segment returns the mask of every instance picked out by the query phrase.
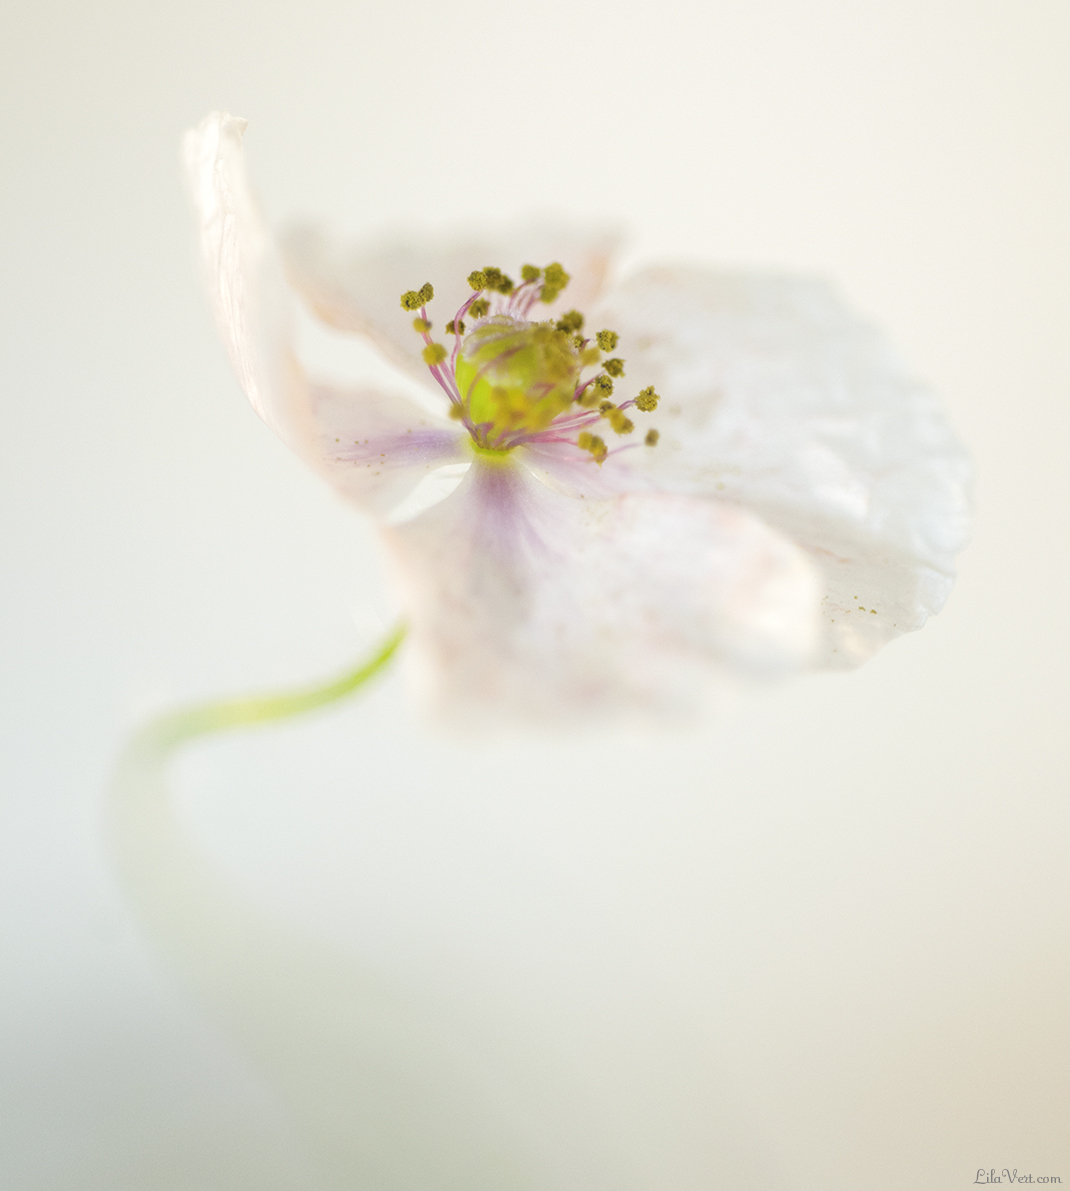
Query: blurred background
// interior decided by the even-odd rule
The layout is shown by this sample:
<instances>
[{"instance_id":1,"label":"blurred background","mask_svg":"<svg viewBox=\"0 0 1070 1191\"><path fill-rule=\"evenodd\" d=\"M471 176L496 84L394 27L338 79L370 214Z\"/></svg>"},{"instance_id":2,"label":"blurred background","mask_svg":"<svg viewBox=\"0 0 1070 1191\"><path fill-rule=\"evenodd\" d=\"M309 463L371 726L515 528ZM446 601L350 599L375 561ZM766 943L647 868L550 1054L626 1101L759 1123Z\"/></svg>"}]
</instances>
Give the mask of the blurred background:
<instances>
[{"instance_id":1,"label":"blurred background","mask_svg":"<svg viewBox=\"0 0 1070 1191\"><path fill-rule=\"evenodd\" d=\"M0 1185L21 1191L314 1191L344 1187L652 1191L964 1188L989 1168L1070 1180L1070 826L1067 712L1070 450L1070 10L1062 0L781 0L402 4L6 0L0 12L0 330L3 703L0 808ZM545 212L625 225L635 256L802 269L834 277L941 394L977 465L979 513L945 613L855 674L809 679L743 702L716 722L668 739L530 740L477 749L422 724L396 674L341 711L192 749L175 771L175 819L231 910L214 915L191 894L186 950L142 924L106 843L104 796L122 741L146 716L180 702L306 680L348 664L391 619L371 531L258 423L232 377L198 285L179 167L180 133L214 107L244 115L253 178L271 219L311 213L356 236Z\"/></svg>"}]
</instances>

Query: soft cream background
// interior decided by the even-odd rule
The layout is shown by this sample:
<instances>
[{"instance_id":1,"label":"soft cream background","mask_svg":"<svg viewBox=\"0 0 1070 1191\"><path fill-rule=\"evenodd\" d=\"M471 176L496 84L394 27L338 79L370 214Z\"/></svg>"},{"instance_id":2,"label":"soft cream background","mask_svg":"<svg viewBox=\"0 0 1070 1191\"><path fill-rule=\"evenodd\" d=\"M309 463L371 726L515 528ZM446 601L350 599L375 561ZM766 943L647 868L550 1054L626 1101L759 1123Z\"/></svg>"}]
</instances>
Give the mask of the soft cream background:
<instances>
[{"instance_id":1,"label":"soft cream background","mask_svg":"<svg viewBox=\"0 0 1070 1191\"><path fill-rule=\"evenodd\" d=\"M394 676L360 704L314 722L226 742L190 755L179 775L183 821L220 872L272 916L336 944L424 1005L431 1028L495 1074L544 1157L544 1188L950 1189L970 1185L979 1166L1070 1177L1070 998L1067 689L1070 402L1068 172L1070 11L1062 0L567 3L132 3L6 3L0 13L3 474L3 800L0 806L0 1185L26 1191L271 1191L332 1186L287 1111L284 1092L142 938L113 876L101 829L102 792L122 737L144 714L180 700L308 678L354 657L389 613L368 530L258 424L231 378L195 280L178 169L179 133L215 106L249 117L248 153L269 213L320 213L350 232L546 211L624 221L640 254L795 267L833 275L944 395L980 475L977 531L946 613L854 675L810 680L744 703L721 722L664 743L601 739L464 749L422 727Z\"/></svg>"}]
</instances>

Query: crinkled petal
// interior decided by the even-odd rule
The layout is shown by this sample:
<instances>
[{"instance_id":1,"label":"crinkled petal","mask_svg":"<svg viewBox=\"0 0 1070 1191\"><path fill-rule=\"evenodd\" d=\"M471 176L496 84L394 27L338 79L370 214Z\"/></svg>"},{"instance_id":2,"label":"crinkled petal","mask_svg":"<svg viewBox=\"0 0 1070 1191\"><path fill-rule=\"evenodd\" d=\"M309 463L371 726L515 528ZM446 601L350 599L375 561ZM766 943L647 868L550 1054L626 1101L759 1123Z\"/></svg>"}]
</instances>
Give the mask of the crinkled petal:
<instances>
[{"instance_id":1,"label":"crinkled petal","mask_svg":"<svg viewBox=\"0 0 1070 1191\"><path fill-rule=\"evenodd\" d=\"M347 495L371 511L384 512L401 500L432 468L461 459L461 430L443 420L439 425L403 396L368 390L346 390L309 381L295 353L292 295L277 251L251 195L245 173L241 139L247 122L216 112L187 134L184 145L189 186L197 216L202 261L217 321L243 389L257 413L289 445Z\"/></svg>"},{"instance_id":2,"label":"crinkled petal","mask_svg":"<svg viewBox=\"0 0 1070 1191\"><path fill-rule=\"evenodd\" d=\"M336 240L322 229L306 225L296 226L282 236L282 249L291 283L301 292L315 313L331 326L368 337L395 363L424 381L428 373L421 357L423 342L412 328L413 314L400 309L400 294L431 282L436 293L428 312L438 334L471 293L465 280L472 271L492 264L520 281L517 271L523 262L542 266L558 260L572 277L559 302L549 306L536 305L539 318L568 307L589 308L601 294L618 237L605 231L534 224L480 237L430 238L407 237L403 242L362 246Z\"/></svg>"},{"instance_id":3,"label":"crinkled petal","mask_svg":"<svg viewBox=\"0 0 1070 1191\"><path fill-rule=\"evenodd\" d=\"M636 275L613 294L606 317L618 332L632 390L653 383L663 399L657 411L641 419L662 432L658 447L628 460L665 488L732 501L745 506L803 546L821 566L825 580L823 665L856 665L900 633L917 628L942 607L953 581L955 553L964 545L968 527L970 466L933 396L907 372L881 334L849 310L831 287L816 280L660 267Z\"/></svg>"},{"instance_id":4,"label":"crinkled petal","mask_svg":"<svg viewBox=\"0 0 1070 1191\"><path fill-rule=\"evenodd\" d=\"M669 493L628 494L605 500L579 500L551 490L515 461L494 466L477 460L453 495L410 522L383 530L409 617L413 653L424 692L444 715L481 729L506 718L576 726L624 712L648 719L689 715L702 695L732 682L779 675L808 663L818 638L820 590L816 570L804 552L741 508Z\"/></svg>"}]
</instances>

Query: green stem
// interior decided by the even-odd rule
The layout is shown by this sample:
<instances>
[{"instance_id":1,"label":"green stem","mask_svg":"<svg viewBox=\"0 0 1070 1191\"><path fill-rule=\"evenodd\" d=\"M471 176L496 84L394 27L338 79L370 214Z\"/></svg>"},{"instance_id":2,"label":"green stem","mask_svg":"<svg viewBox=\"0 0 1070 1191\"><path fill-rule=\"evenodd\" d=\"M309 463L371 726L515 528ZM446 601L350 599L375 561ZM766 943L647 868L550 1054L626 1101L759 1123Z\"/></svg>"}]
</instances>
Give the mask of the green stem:
<instances>
[{"instance_id":1,"label":"green stem","mask_svg":"<svg viewBox=\"0 0 1070 1191\"><path fill-rule=\"evenodd\" d=\"M404 639L407 627L403 624L394 628L383 640L372 655L352 670L323 684L293 691L230 699L194 706L164 715L147 726L139 735L141 745L168 751L193 738L233 728L289 718L331 704L353 693L380 673L387 665Z\"/></svg>"},{"instance_id":2,"label":"green stem","mask_svg":"<svg viewBox=\"0 0 1070 1191\"><path fill-rule=\"evenodd\" d=\"M397 989L372 968L291 926L288 913L265 910L243 894L185 831L167 774L177 746L208 733L282 719L334 703L361 688L386 667L404 637L404 627L397 627L355 669L321 685L292 692L212 703L166 714L135 735L121 754L110 789L107 814L115 862L127 899L147 933L233 1043L267 1079L299 1148L314 1165L316 1186L337 1188L465 1188L471 1191L534 1191L545 1183L535 1179L519 1126L500 1112L498 1095L438 1022L439 1014Z\"/></svg>"}]
</instances>

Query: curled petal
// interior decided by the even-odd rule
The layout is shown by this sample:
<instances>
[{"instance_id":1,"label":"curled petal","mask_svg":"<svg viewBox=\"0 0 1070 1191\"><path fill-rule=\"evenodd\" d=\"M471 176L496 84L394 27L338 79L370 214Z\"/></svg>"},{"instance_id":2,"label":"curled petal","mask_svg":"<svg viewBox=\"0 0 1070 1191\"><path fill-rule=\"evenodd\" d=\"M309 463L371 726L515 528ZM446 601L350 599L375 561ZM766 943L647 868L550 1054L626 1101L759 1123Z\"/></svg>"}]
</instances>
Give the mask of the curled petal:
<instances>
[{"instance_id":1,"label":"curled petal","mask_svg":"<svg viewBox=\"0 0 1070 1191\"><path fill-rule=\"evenodd\" d=\"M931 394L910 376L881 335L849 310L828 284L808 279L664 268L647 270L626 282L613 296L609 317L627 347L629 378L636 386L655 385L663 400L648 422L661 430L661 442L640 461L654 482L672 490L715 497L744 505L808 550L825 575L823 665L856 665L900 633L917 628L942 607L954 579L954 554L965 544L969 513L970 464Z\"/></svg>"},{"instance_id":2,"label":"curled petal","mask_svg":"<svg viewBox=\"0 0 1070 1191\"><path fill-rule=\"evenodd\" d=\"M624 712L646 720L690 714L698 697L736 681L779 675L808 663L817 639L820 592L815 569L802 551L743 510L715 502L666 493L628 494L605 500L581 500L551 490L518 464L475 462L454 495L408 523L384 529L409 617L412 645L424 691L440 712L480 728L507 715L559 725L581 725Z\"/></svg>"},{"instance_id":3,"label":"curled petal","mask_svg":"<svg viewBox=\"0 0 1070 1191\"><path fill-rule=\"evenodd\" d=\"M183 144L189 192L195 208L201 260L217 322L242 387L258 415L288 443L302 437L309 429L304 377L293 353L293 326L289 292L278 256L248 187L243 161L242 138L247 122L217 111L187 133Z\"/></svg>"},{"instance_id":4,"label":"curled petal","mask_svg":"<svg viewBox=\"0 0 1070 1191\"><path fill-rule=\"evenodd\" d=\"M537 318L548 317L560 307L589 307L602 293L617 237L607 232L534 224L480 237L430 238L424 242L411 235L396 244L361 246L337 241L320 228L302 225L290 229L281 240L289 279L318 315L331 326L368 337L395 363L424 381L428 375L421 354L423 342L412 330L412 314L400 309L399 295L431 280L436 294L429 312L437 328L444 327L471 292L465 280L472 271L492 264L509 274L525 262L541 266L559 260L573 278L559 300L550 306L536 305Z\"/></svg>"},{"instance_id":5,"label":"curled petal","mask_svg":"<svg viewBox=\"0 0 1070 1191\"><path fill-rule=\"evenodd\" d=\"M245 172L241 138L247 123L224 113L214 113L186 135L184 146L189 188L196 212L202 262L217 321L242 387L257 413L287 444L361 506L382 514L401 501L430 469L461 459L459 428L434 421L404 397L370 390L345 390L309 380L294 350L293 298L277 250L251 195Z\"/></svg>"}]
</instances>

